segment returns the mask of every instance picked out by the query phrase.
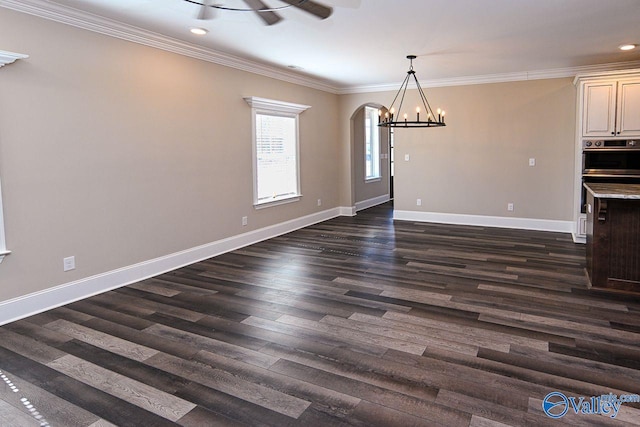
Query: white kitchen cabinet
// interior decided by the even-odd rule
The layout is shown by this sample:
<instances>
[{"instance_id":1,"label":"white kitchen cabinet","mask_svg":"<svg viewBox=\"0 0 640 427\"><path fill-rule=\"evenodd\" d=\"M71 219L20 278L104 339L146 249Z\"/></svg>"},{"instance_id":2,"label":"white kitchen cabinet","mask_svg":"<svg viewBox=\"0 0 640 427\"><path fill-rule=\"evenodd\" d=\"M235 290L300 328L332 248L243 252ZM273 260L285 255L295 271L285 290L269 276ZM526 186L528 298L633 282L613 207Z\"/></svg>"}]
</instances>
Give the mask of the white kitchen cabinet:
<instances>
[{"instance_id":1,"label":"white kitchen cabinet","mask_svg":"<svg viewBox=\"0 0 640 427\"><path fill-rule=\"evenodd\" d=\"M640 137L640 80L634 81L622 81L618 82L617 123L616 136L625 137Z\"/></svg>"},{"instance_id":2,"label":"white kitchen cabinet","mask_svg":"<svg viewBox=\"0 0 640 427\"><path fill-rule=\"evenodd\" d=\"M585 82L583 87L582 132L582 137L640 137L640 79L633 79L629 80L613 80Z\"/></svg>"}]
</instances>

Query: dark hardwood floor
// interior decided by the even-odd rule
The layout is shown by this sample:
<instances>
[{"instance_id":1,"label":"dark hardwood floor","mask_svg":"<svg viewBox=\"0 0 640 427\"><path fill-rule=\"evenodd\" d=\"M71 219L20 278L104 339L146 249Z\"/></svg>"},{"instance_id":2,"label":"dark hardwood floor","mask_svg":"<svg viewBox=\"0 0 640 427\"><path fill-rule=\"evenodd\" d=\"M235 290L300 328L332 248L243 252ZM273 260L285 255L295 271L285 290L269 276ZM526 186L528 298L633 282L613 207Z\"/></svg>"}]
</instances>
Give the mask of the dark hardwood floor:
<instances>
[{"instance_id":1,"label":"dark hardwood floor","mask_svg":"<svg viewBox=\"0 0 640 427\"><path fill-rule=\"evenodd\" d=\"M640 297L604 294L587 290L584 249L565 234L391 221L391 207L384 205L361 212L355 217L341 217L131 285L0 327L0 426L164 426L248 425L253 426L485 426L640 425L640 403L623 403L616 417L569 412L557 421L544 414L541 403L547 394L556 391L568 397L640 394Z\"/></svg>"}]
</instances>

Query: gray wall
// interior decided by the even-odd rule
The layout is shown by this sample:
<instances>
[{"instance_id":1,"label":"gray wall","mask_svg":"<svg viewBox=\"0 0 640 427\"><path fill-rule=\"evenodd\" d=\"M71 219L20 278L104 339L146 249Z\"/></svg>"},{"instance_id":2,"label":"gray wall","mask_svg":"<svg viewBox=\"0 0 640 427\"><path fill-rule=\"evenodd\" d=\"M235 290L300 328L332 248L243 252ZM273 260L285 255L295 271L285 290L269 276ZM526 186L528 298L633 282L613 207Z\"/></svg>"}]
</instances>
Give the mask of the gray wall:
<instances>
[{"instance_id":1,"label":"gray wall","mask_svg":"<svg viewBox=\"0 0 640 427\"><path fill-rule=\"evenodd\" d=\"M443 128L417 129L395 129L395 165L394 208L407 211L541 219L571 222L573 213L574 160L576 89L569 78L553 79L426 89L426 95L433 107L441 107L447 111L447 126ZM341 114L355 111L364 103L389 103L395 92L376 92L341 96ZM407 92L408 106L417 102L415 91ZM349 134L349 128L343 125L341 131L343 140ZM515 210L509 213L506 208L509 201L515 204ZM536 167L528 167L529 158L536 158ZM350 151L350 147L343 147L344 156ZM422 199L422 206L415 205L418 198ZM404 161L405 154L410 155L410 161ZM350 196L343 193L343 202Z\"/></svg>"},{"instance_id":2,"label":"gray wall","mask_svg":"<svg viewBox=\"0 0 640 427\"><path fill-rule=\"evenodd\" d=\"M339 206L339 143L336 124L338 96L162 51L0 8L0 49L27 54L31 57L0 69L0 161L7 246L12 252L0 265L0 302L275 224ZM300 116L301 186L303 197L300 202L258 210L253 209L252 174L251 109L243 99L251 95L313 106ZM62 272L62 257L75 255L77 270ZM241 216L248 216L249 226L241 227Z\"/></svg>"}]
</instances>

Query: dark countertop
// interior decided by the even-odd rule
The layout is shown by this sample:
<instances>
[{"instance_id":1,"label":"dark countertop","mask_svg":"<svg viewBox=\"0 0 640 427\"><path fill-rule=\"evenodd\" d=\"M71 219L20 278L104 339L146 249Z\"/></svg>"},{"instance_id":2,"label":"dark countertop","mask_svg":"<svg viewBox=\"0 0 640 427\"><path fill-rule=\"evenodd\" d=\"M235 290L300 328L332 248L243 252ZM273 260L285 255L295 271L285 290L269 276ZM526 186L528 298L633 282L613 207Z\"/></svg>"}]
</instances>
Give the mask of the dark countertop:
<instances>
[{"instance_id":1,"label":"dark countertop","mask_svg":"<svg viewBox=\"0 0 640 427\"><path fill-rule=\"evenodd\" d=\"M614 199L626 199L631 200L635 199L640 200L640 184L616 183L585 183L584 186L595 198Z\"/></svg>"}]
</instances>

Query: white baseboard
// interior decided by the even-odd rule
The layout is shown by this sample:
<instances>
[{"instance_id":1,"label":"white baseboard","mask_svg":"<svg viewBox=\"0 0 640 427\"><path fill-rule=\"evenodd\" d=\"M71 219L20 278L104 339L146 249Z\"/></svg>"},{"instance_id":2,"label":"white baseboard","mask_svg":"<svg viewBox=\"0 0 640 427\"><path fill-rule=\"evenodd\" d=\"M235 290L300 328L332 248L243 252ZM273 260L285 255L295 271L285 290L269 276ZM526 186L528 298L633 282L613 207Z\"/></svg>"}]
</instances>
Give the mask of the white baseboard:
<instances>
[{"instance_id":1,"label":"white baseboard","mask_svg":"<svg viewBox=\"0 0 640 427\"><path fill-rule=\"evenodd\" d=\"M0 325L24 318L60 306L152 277L228 252L311 225L343 215L349 215L351 208L344 208L338 207L281 223L168 255L61 285L38 292L5 301L0 302Z\"/></svg>"},{"instance_id":2,"label":"white baseboard","mask_svg":"<svg viewBox=\"0 0 640 427\"><path fill-rule=\"evenodd\" d=\"M572 236L574 243L585 244L586 244L586 236L582 235L579 235L574 232L573 234L572 232Z\"/></svg>"},{"instance_id":3,"label":"white baseboard","mask_svg":"<svg viewBox=\"0 0 640 427\"><path fill-rule=\"evenodd\" d=\"M340 210L340 215L343 216L355 216L356 214L356 206L352 206L350 207L343 207L339 208Z\"/></svg>"},{"instance_id":4,"label":"white baseboard","mask_svg":"<svg viewBox=\"0 0 640 427\"><path fill-rule=\"evenodd\" d=\"M428 222L450 224L495 227L559 232L572 233L574 230L574 221L569 221L547 220L542 219L522 218L456 214L409 211L394 210L394 220L400 220L420 222Z\"/></svg>"},{"instance_id":5,"label":"white baseboard","mask_svg":"<svg viewBox=\"0 0 640 427\"><path fill-rule=\"evenodd\" d=\"M355 206L355 210L358 211L372 207L386 202L390 200L390 196L389 194L385 194L385 195L380 196L359 202L356 202Z\"/></svg>"}]
</instances>

